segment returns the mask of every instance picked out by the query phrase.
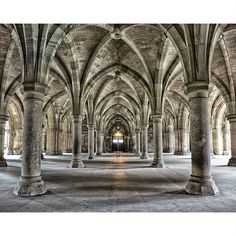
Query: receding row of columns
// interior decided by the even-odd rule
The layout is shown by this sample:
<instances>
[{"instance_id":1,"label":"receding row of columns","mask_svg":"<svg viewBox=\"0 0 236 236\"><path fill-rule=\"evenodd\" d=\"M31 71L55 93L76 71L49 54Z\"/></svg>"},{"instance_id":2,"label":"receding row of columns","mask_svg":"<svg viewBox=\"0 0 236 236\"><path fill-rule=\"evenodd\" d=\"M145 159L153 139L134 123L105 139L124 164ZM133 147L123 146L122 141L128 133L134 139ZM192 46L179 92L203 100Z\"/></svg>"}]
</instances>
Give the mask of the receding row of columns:
<instances>
[{"instance_id":1,"label":"receding row of columns","mask_svg":"<svg viewBox=\"0 0 236 236\"><path fill-rule=\"evenodd\" d=\"M41 175L41 158L42 136L42 124L43 116L41 115L43 110L43 100L48 86L39 84L32 88L30 85L25 87L24 94L24 127L23 132L22 161L21 176L14 191L16 195L29 196L44 194L47 190ZM189 90L190 124L192 167L192 172L191 177L186 187L186 193L205 195L212 195L218 193L218 189L211 175L210 154L210 121L208 111L208 89L203 86ZM73 114L73 143L71 167L76 168L80 168L85 167L81 158L82 128L82 116L78 114ZM153 130L154 156L152 166L161 168L165 167L163 156L162 131L162 118L161 114L153 114ZM228 117L230 125L232 156L228 165L236 165L236 116L232 115ZM148 158L148 125L141 125L142 143L141 149L142 153L142 158ZM4 128L7 116L0 116L0 137L1 147L0 151L1 157L0 162L2 166L6 165L3 155L4 147L3 143L5 130ZM94 126L89 126L89 138L91 141L90 149L94 151ZM140 130L136 128L136 145L137 153L139 153L140 134ZM98 145L101 147L101 141Z\"/></svg>"},{"instance_id":2,"label":"receding row of columns","mask_svg":"<svg viewBox=\"0 0 236 236\"><path fill-rule=\"evenodd\" d=\"M63 133L63 130L53 126L47 129L47 133L43 128L42 143L42 151L49 155L62 155L62 151L68 152L72 152L71 145L72 141L70 132ZM186 155L190 154L189 130L185 129L172 130L170 127L168 131L163 132L163 152L168 153L174 153L174 155ZM212 155L228 155L230 148L229 139L230 133L230 129L225 124L225 127L222 131L219 127L211 129L212 149ZM147 144L148 136L148 125L143 125L141 129L137 128L135 132L132 136L135 155L140 157L144 159L148 159L148 142ZM97 129L96 136L96 140L94 137L95 125L87 125L88 129L88 159L95 159L95 154L99 156L102 153L106 151L103 148L103 140L101 146L99 141L104 139L104 135ZM12 141L7 145L11 146L9 148L8 154L21 154L21 148L13 151L12 145L9 145L14 142ZM22 142L22 134L17 134L17 143ZM64 134L64 150L63 151L62 138ZM140 139L141 141L140 134L143 141L141 145ZM95 147L96 146L95 153L92 151ZM11 135L9 140L13 140L13 136L12 138Z\"/></svg>"}]
</instances>

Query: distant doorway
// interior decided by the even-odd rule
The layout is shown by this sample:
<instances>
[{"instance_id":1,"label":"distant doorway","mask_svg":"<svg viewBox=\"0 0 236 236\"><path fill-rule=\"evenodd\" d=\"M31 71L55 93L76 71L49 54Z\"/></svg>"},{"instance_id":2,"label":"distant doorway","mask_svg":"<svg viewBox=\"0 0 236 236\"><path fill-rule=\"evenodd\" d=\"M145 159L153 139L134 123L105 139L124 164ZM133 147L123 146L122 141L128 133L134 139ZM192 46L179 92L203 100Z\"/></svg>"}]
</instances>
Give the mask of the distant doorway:
<instances>
[{"instance_id":1,"label":"distant doorway","mask_svg":"<svg viewBox=\"0 0 236 236\"><path fill-rule=\"evenodd\" d=\"M124 137L122 133L119 131L117 131L113 134L112 139L113 137L112 142L112 150L113 152L120 151L124 151Z\"/></svg>"}]
</instances>

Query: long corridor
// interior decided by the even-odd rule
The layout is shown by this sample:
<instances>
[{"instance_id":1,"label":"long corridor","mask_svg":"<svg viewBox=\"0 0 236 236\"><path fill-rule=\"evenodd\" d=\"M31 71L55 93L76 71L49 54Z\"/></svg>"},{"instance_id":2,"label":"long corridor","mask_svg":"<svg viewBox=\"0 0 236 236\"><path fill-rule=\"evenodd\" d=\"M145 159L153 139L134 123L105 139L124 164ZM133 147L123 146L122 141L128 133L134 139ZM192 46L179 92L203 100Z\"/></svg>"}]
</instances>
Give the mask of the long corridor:
<instances>
[{"instance_id":1,"label":"long corridor","mask_svg":"<svg viewBox=\"0 0 236 236\"><path fill-rule=\"evenodd\" d=\"M219 187L220 191L220 195L214 196L195 196L185 194L184 189L191 172L191 163L190 156L183 156L163 155L168 168L160 169L150 167L151 163L151 159L147 160L142 160L130 154L115 153L117 154L107 154L94 160L86 160L86 156L83 157L86 168L80 169L74 169L68 168L71 159L71 155L57 156L47 156L42 162L42 174L49 191L45 195L32 197L18 197L13 194L15 183L19 177L21 164L19 156L8 156L9 167L2 168L0 172L0 212L60 212L64 211L69 212L180 212L185 211L198 212L227 211L236 211L236 173L234 168L227 166L228 157L224 156L218 156L212 160L212 172Z\"/></svg>"}]
</instances>

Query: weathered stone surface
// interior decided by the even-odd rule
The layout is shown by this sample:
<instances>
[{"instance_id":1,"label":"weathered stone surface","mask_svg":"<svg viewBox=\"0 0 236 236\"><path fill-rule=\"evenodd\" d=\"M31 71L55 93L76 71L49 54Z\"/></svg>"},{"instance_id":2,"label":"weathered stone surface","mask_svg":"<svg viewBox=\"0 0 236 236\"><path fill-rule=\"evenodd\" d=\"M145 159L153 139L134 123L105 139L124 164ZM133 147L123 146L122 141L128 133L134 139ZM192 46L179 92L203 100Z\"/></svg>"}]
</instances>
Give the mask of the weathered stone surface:
<instances>
[{"instance_id":1,"label":"weathered stone surface","mask_svg":"<svg viewBox=\"0 0 236 236\"><path fill-rule=\"evenodd\" d=\"M33 196L45 194L47 191L46 185L45 184L41 176L36 176L38 177L21 177L21 178L14 190L14 194L21 196Z\"/></svg>"},{"instance_id":2,"label":"weathered stone surface","mask_svg":"<svg viewBox=\"0 0 236 236\"><path fill-rule=\"evenodd\" d=\"M95 159L94 151L99 157L105 152L132 152L144 159L149 159L149 154L154 153L152 166L161 168L165 167L163 152L185 155L192 154L192 175L197 177L190 180L187 188L189 192L199 194L217 192L213 180L206 181L211 175L210 156L231 153L230 166L235 166L236 153L235 96L234 87L236 75L236 48L235 43L236 29L235 25L196 24L186 25L140 24L55 24L49 25L28 24L12 27L0 24L0 166L6 167L6 154L18 154L22 152L22 177L41 177L41 154L58 156L72 151L72 159L70 167L77 168L85 167L81 158L82 152L88 152L87 158ZM22 180L17 187L24 189L29 188ZM115 139L115 132L121 132L120 141ZM150 114L162 115L161 121ZM207 88L207 100L201 91ZM26 98L29 93L30 99Z\"/></svg>"},{"instance_id":3,"label":"weathered stone surface","mask_svg":"<svg viewBox=\"0 0 236 236\"><path fill-rule=\"evenodd\" d=\"M187 186L186 186L185 190L188 194L201 195L215 195L219 194L219 190L214 181L211 177L205 177L207 178L195 176L191 176L191 178L188 182Z\"/></svg>"}]
</instances>

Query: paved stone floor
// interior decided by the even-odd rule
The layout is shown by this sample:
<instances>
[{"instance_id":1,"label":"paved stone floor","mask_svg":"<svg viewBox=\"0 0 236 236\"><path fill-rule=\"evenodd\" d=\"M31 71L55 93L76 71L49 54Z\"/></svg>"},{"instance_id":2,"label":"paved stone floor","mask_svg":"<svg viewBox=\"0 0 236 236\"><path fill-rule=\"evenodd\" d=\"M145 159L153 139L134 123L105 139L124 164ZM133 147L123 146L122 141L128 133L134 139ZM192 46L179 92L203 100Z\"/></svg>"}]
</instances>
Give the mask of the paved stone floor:
<instances>
[{"instance_id":1,"label":"paved stone floor","mask_svg":"<svg viewBox=\"0 0 236 236\"><path fill-rule=\"evenodd\" d=\"M42 196L30 197L18 197L13 194L13 189L19 178L21 162L18 156L8 156L7 159L9 166L5 168L0 168L0 212L7 212L102 212L236 212L236 167L227 167L228 156L218 156L212 159L212 173L220 191L219 196L195 196L185 194L184 188L190 175L191 165L190 156L176 156L164 154L164 158L168 168L162 169L150 168L152 154L149 160L142 160L130 154L121 154L108 154L93 160L86 160L86 154L83 157L86 168L82 169L73 169L67 168L71 159L71 155L57 156L47 156L42 162L42 174L48 188L48 193Z\"/></svg>"}]
</instances>

